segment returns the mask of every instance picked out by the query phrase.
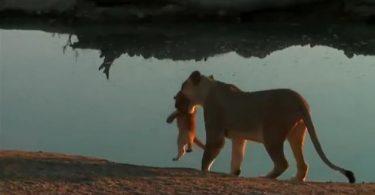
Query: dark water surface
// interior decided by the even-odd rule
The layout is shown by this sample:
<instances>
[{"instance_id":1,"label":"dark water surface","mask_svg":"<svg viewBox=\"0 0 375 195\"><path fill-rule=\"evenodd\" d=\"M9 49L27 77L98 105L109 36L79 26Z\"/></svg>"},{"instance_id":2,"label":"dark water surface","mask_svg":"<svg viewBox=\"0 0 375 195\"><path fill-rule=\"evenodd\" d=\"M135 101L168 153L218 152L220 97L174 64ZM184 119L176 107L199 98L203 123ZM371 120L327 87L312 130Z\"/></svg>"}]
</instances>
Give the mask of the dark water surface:
<instances>
[{"instance_id":1,"label":"dark water surface","mask_svg":"<svg viewBox=\"0 0 375 195\"><path fill-rule=\"evenodd\" d=\"M375 181L375 169L371 168L375 163L375 125L374 121L375 111L375 38L369 37L371 33L375 34L374 27L341 27L323 28L315 32L294 29L276 30L270 27L266 30L238 27L227 29L220 28L207 30L203 25L194 28L182 27L152 27L146 26L109 28L105 26L95 27L46 27L40 23L38 27L25 25L17 28L7 25L0 31L0 64L1 110L0 149L14 149L59 152L101 157L118 162L163 167L181 167L200 168L202 152L198 147L191 153L184 156L180 162L171 162L176 153L176 126L165 123L166 116L173 111L173 97L191 71L199 70L205 74L213 74L216 79L234 84L247 91L277 88L291 88L301 93L309 101L320 140L329 158L334 162L355 172L359 181ZM261 145L249 142L243 167L243 175L252 177L264 174L272 167L271 161ZM346 181L342 175L331 170L324 165L313 148L308 136L305 151L310 168L309 179L323 181ZM230 172L230 140L226 145L213 166L213 171ZM289 178L295 171L295 164L289 145L285 144L291 168L281 178ZM198 129L200 139L205 138L202 110L199 110ZM104 73L98 71L99 66Z\"/></svg>"}]
</instances>

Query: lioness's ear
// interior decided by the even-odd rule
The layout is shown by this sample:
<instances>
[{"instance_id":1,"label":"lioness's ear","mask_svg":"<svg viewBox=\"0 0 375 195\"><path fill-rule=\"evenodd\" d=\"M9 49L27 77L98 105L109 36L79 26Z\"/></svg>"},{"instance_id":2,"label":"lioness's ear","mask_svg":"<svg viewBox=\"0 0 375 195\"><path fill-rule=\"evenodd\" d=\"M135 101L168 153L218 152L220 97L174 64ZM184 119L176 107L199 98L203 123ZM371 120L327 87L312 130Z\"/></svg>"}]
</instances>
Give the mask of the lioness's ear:
<instances>
[{"instance_id":1,"label":"lioness's ear","mask_svg":"<svg viewBox=\"0 0 375 195\"><path fill-rule=\"evenodd\" d=\"M212 80L214 80L214 76L213 75L209 75L208 78Z\"/></svg>"},{"instance_id":2,"label":"lioness's ear","mask_svg":"<svg viewBox=\"0 0 375 195\"><path fill-rule=\"evenodd\" d=\"M194 85L198 85L201 79L201 73L199 71L195 71L193 72L192 72L190 76L189 75L189 79L193 82Z\"/></svg>"}]
</instances>

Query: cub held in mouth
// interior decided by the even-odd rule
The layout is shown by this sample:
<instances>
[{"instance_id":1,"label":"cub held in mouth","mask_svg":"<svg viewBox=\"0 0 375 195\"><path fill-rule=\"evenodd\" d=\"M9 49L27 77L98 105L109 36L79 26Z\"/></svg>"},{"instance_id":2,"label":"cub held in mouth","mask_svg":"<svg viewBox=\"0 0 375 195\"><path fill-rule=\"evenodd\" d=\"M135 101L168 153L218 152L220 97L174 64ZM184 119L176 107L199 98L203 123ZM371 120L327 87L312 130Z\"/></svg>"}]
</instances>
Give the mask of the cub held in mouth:
<instances>
[{"instance_id":1,"label":"cub held in mouth","mask_svg":"<svg viewBox=\"0 0 375 195\"><path fill-rule=\"evenodd\" d=\"M177 142L178 150L177 156L172 161L178 161L186 152L190 153L194 142L199 148L205 149L205 145L196 137L196 115L197 111L195 107L189 112L182 112L177 110L170 114L167 119L167 123L172 123L176 118L177 124L178 130L179 130ZM184 107L188 108L190 104L188 99L180 92L175 96L175 104L176 108Z\"/></svg>"}]
</instances>

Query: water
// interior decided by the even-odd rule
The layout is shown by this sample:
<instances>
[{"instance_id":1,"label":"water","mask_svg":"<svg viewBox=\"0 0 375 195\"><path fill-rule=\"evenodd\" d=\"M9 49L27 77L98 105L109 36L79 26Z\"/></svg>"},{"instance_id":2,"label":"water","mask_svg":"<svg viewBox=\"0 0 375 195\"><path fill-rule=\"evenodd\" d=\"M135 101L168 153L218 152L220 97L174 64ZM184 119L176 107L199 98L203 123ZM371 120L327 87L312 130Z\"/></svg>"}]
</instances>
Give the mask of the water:
<instances>
[{"instance_id":1,"label":"water","mask_svg":"<svg viewBox=\"0 0 375 195\"><path fill-rule=\"evenodd\" d=\"M169 36L137 36L136 32L129 37L129 32L121 32L112 37L96 32L62 32L58 30L46 29L42 26L19 30L11 30L7 28L0 30L1 110L0 149L15 149L33 151L49 151L100 157L118 162L161 167L186 167L199 169L202 153L201 149L195 148L194 152L184 156L180 162L171 162L177 151L176 142L177 126L165 123L165 119L173 109L173 97L186 77L194 70L199 70L205 74L213 74L215 79L235 84L242 89L248 91L278 88L291 88L301 93L309 101L319 138L329 158L334 162L355 172L359 181L375 181L375 169L371 168L375 161L373 153L375 132L375 124L373 120L375 110L373 86L375 82L375 58L372 54L374 39L365 42L355 41L356 45L338 38L331 44L325 35L318 39L300 32L301 39L289 38L287 34L274 37L268 34L269 45L255 44L259 37L243 40L244 45L224 42L227 38L234 42L241 43L243 36L218 35L212 43L220 42L216 45L207 44L211 37L208 32L202 37L187 36L176 33ZM272 168L271 161L261 145L249 142L242 170L243 176L253 177L264 174ZM313 148L309 136L305 148L306 159L310 166L309 179L323 181L346 181L342 175L331 170L324 165ZM224 148L215 162L212 170L220 172L230 172L230 143L228 139ZM295 163L288 145L285 145L290 168L281 178L290 178L295 170ZM199 137L203 140L205 136L202 112L200 109L198 128ZM109 77L97 70L103 64ZM306 44L311 42L322 43L312 46ZM143 31L143 27L132 31ZM173 39L176 34L181 37ZM46 31L34 30L40 28ZM90 33L97 35L90 37Z\"/></svg>"}]
</instances>

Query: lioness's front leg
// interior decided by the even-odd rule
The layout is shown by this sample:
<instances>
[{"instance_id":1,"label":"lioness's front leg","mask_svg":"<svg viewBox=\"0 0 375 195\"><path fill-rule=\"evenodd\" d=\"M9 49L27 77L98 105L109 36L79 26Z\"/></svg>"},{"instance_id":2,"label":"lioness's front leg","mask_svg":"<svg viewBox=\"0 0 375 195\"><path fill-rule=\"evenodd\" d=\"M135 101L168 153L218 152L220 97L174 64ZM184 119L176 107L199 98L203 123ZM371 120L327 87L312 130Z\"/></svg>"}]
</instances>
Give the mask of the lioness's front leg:
<instances>
[{"instance_id":1,"label":"lioness's front leg","mask_svg":"<svg viewBox=\"0 0 375 195\"><path fill-rule=\"evenodd\" d=\"M206 139L206 147L203 155L202 162L201 170L206 172L210 171L211 166L213 162L217 156L224 145L225 140L223 136L222 139L217 140L209 142Z\"/></svg>"},{"instance_id":2,"label":"lioness's front leg","mask_svg":"<svg viewBox=\"0 0 375 195\"><path fill-rule=\"evenodd\" d=\"M204 110L204 116L206 135L206 145L202 160L202 164L201 167L202 171L209 171L212 164L214 160L217 156L221 150L224 145L225 141L225 130L223 127L221 118L218 114L213 108L214 108L212 104L207 104ZM214 102L209 102L212 103Z\"/></svg>"},{"instance_id":3,"label":"lioness's front leg","mask_svg":"<svg viewBox=\"0 0 375 195\"><path fill-rule=\"evenodd\" d=\"M208 123L206 123L206 145L202 160L202 168L201 166L202 171L209 171L212 164L214 160L217 156L221 150L224 145L225 141L225 136L223 132L225 132L220 128L215 128L213 127L217 125L212 126Z\"/></svg>"},{"instance_id":4,"label":"lioness's front leg","mask_svg":"<svg viewBox=\"0 0 375 195\"><path fill-rule=\"evenodd\" d=\"M232 150L231 169L231 174L238 176L241 172L241 165L244 158L244 155L246 147L246 140L241 138L233 138L232 141Z\"/></svg>"}]
</instances>

